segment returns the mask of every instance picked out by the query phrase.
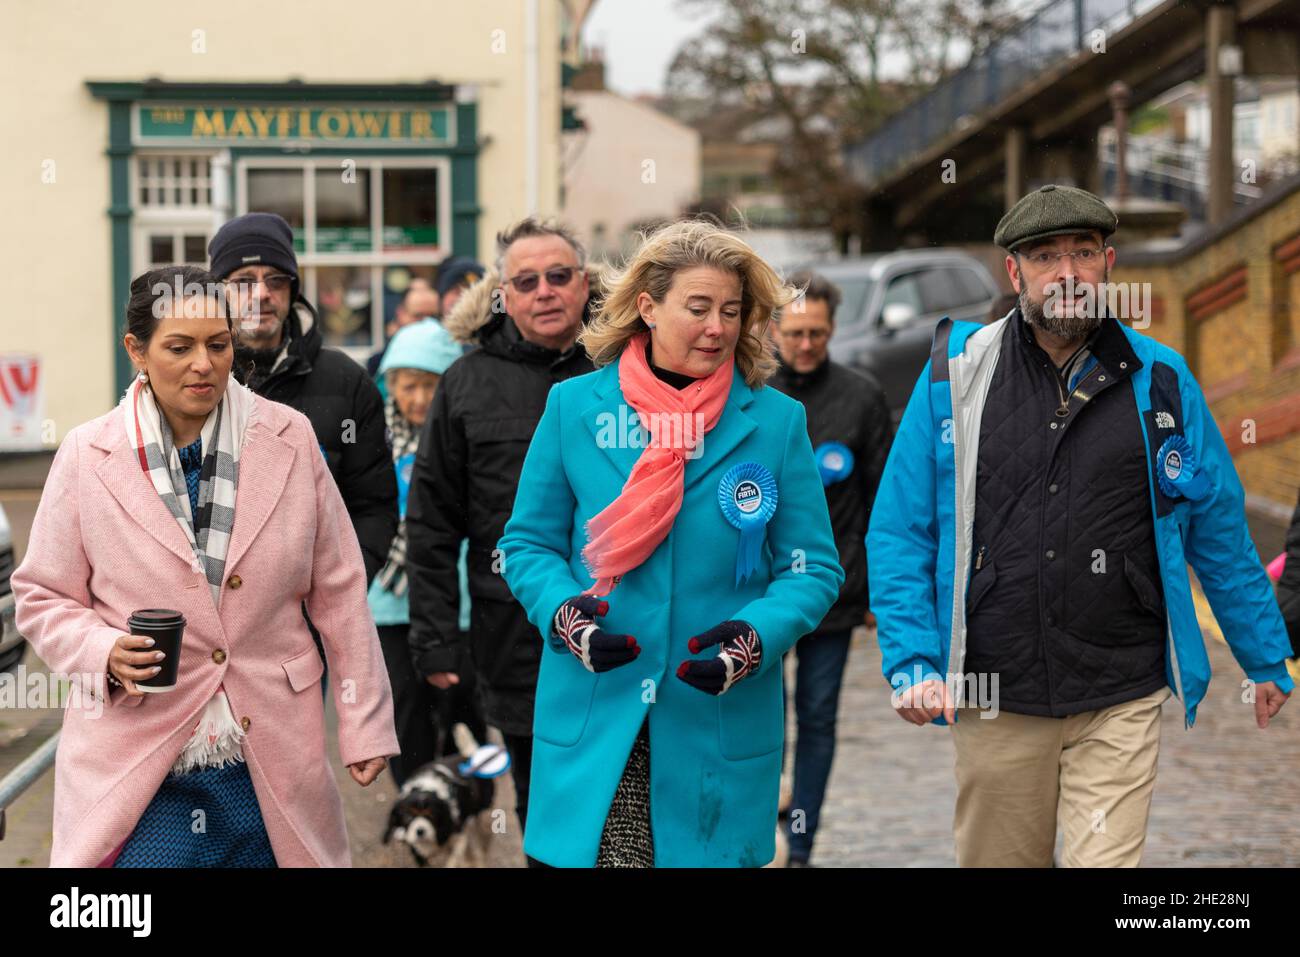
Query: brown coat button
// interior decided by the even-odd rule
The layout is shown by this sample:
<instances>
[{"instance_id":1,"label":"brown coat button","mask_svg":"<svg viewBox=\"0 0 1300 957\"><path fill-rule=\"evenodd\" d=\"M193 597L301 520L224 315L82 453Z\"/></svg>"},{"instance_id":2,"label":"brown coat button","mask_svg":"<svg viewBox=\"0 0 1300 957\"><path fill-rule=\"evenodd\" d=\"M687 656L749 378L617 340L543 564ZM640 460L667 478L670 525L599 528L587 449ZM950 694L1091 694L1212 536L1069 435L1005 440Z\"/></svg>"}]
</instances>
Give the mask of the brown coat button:
<instances>
[{"instance_id":1,"label":"brown coat button","mask_svg":"<svg viewBox=\"0 0 1300 957\"><path fill-rule=\"evenodd\" d=\"M250 729L251 725L251 719L246 716L241 719L241 725L244 731L246 732Z\"/></svg>"},{"instance_id":2,"label":"brown coat button","mask_svg":"<svg viewBox=\"0 0 1300 957\"><path fill-rule=\"evenodd\" d=\"M226 660L226 653L221 648L213 651L211 658L218 665L223 664Z\"/></svg>"},{"instance_id":3,"label":"brown coat button","mask_svg":"<svg viewBox=\"0 0 1300 957\"><path fill-rule=\"evenodd\" d=\"M238 589L242 584L242 578L238 575L232 575L228 580L228 587L232 589Z\"/></svg>"}]
</instances>

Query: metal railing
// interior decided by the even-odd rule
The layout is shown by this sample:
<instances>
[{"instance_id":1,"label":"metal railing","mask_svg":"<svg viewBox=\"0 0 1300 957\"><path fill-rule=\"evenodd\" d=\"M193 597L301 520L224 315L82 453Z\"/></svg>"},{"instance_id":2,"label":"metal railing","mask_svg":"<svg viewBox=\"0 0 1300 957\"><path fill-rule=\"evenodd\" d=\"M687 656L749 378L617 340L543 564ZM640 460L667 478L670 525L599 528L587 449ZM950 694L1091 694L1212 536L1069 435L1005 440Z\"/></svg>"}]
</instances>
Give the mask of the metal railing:
<instances>
[{"instance_id":1,"label":"metal railing","mask_svg":"<svg viewBox=\"0 0 1300 957\"><path fill-rule=\"evenodd\" d=\"M965 66L887 120L875 133L845 149L845 160L854 178L864 185L870 185L955 130L970 124L979 113L993 107L1040 75L1059 66L1060 62L1090 47L1090 37L1097 29L1109 34L1119 30L1167 0L1051 0L1024 21L1001 34Z\"/></svg>"},{"instance_id":2,"label":"metal railing","mask_svg":"<svg viewBox=\"0 0 1300 957\"><path fill-rule=\"evenodd\" d=\"M1126 164L1130 195L1175 202L1184 207L1191 221L1204 222L1208 218L1209 170L1208 151L1192 143L1176 143L1157 137L1130 135L1126 147ZM1109 195L1117 185L1117 168L1116 145L1113 139L1102 141L1098 156L1103 192ZM1234 181L1233 192L1235 206L1247 205L1262 196L1262 188L1256 185ZM1236 158L1260 161L1258 151L1237 149Z\"/></svg>"},{"instance_id":3,"label":"metal railing","mask_svg":"<svg viewBox=\"0 0 1300 957\"><path fill-rule=\"evenodd\" d=\"M53 766L60 732L56 732L10 772L0 779L0 841L5 837L7 809L48 770ZM0 635L4 632L4 624L15 615L15 598L11 593L0 597Z\"/></svg>"}]
</instances>

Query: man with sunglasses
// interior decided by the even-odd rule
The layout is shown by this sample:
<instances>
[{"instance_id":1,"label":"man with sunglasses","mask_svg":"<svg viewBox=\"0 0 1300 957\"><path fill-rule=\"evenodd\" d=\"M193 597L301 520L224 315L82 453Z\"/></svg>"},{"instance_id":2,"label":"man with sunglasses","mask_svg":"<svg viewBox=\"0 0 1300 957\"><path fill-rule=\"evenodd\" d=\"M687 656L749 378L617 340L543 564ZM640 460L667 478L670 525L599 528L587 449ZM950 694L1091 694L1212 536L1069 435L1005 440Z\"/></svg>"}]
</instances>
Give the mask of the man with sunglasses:
<instances>
[{"instance_id":1,"label":"man with sunglasses","mask_svg":"<svg viewBox=\"0 0 1300 957\"><path fill-rule=\"evenodd\" d=\"M482 687L485 718L501 730L511 757L519 821L526 819L532 744L532 717L542 640L507 587L496 546L511 513L524 458L553 384L594 370L593 365L576 340L590 313L589 298L601 272L585 263L584 248L566 228L527 217L498 234L496 268L463 293L453 309L443 316L444 327L459 341L477 346L447 368L434 397L420 442L409 493L407 519L411 620L409 639L418 672L440 689L458 683L463 660L458 623L459 589L457 566L462 540L468 539L467 566L471 600L470 655Z\"/></svg>"},{"instance_id":2,"label":"man with sunglasses","mask_svg":"<svg viewBox=\"0 0 1300 957\"><path fill-rule=\"evenodd\" d=\"M781 313L773 330L781 364L769 384L803 403L844 577L838 599L815 630L796 643L797 666L794 693L797 728L792 795L785 816L789 844L788 867L808 866L834 756L838 702L853 629L862 624L873 624L869 603L865 540L870 512L888 450L892 420L883 390L874 378L830 360L828 348L841 295L838 288L817 273L802 271L788 277L791 286L804 290L802 297Z\"/></svg>"},{"instance_id":3,"label":"man with sunglasses","mask_svg":"<svg viewBox=\"0 0 1300 957\"><path fill-rule=\"evenodd\" d=\"M212 273L224 280L237 325L234 372L236 379L263 397L289 405L306 415L312 424L325 459L341 493L359 541L369 582L383 565L397 527L397 489L380 395L363 368L340 351L323 347L316 311L301 293L291 227L281 216L255 212L231 219L220 228L208 245Z\"/></svg>"},{"instance_id":4,"label":"man with sunglasses","mask_svg":"<svg viewBox=\"0 0 1300 957\"><path fill-rule=\"evenodd\" d=\"M1017 201L994 233L1020 301L1010 314L988 325L940 321L931 354L901 422L883 477L868 536L871 591L884 667L900 717L916 725L950 723L956 759L957 796L954 832L959 866L1052 866L1058 823L1064 832L1064 866L1137 866L1141 857L1156 774L1162 704L1175 692L1190 728L1211 676L1186 568L1191 563L1230 648L1248 679L1241 717L1265 728L1294 687L1285 667L1290 648L1281 614L1246 527L1243 491L1222 433L1182 356L1122 323L1144 317L1112 314L1105 284L1117 253L1106 242L1118 219L1099 198L1081 189L1049 184Z\"/></svg>"}]
</instances>

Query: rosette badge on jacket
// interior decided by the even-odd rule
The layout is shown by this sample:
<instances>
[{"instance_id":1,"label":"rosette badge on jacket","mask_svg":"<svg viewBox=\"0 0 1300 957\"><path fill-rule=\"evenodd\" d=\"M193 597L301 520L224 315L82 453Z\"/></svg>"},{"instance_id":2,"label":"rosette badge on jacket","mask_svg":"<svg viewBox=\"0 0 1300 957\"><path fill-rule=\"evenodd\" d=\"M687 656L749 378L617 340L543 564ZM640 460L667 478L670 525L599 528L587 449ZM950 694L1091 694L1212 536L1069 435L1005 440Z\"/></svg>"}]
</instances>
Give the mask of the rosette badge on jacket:
<instances>
[{"instance_id":1,"label":"rosette badge on jacket","mask_svg":"<svg viewBox=\"0 0 1300 957\"><path fill-rule=\"evenodd\" d=\"M1162 492L1170 498L1183 497L1192 501L1200 500L1210 493L1212 486L1209 478L1204 469L1198 466L1197 457L1189 441L1183 435L1172 435L1162 444L1157 454L1157 481Z\"/></svg>"}]
</instances>

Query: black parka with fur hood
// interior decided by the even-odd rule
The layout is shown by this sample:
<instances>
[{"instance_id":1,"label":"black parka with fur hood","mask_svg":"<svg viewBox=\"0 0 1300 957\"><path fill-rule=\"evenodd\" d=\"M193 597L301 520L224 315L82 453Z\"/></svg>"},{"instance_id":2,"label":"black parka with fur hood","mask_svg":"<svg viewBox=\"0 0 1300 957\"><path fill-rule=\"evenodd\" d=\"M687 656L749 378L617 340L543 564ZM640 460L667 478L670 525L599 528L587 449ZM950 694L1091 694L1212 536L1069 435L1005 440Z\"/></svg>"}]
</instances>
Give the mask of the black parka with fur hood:
<instances>
[{"instance_id":1,"label":"black parka with fur hood","mask_svg":"<svg viewBox=\"0 0 1300 957\"><path fill-rule=\"evenodd\" d=\"M530 734L542 639L510 592L493 553L511 513L524 458L553 384L594 370L580 344L561 352L524 341L510 316L492 310L499 276L491 270L465 293L442 324L458 341L477 346L450 366L440 381L422 434L410 486L407 515L410 622L409 640L417 672L423 675L460 669L462 641L458 626L459 583L457 566L462 539L468 539L468 585L471 601L469 656L483 685L485 717L505 734ZM588 264L589 300L583 319L585 325L605 288L605 268Z\"/></svg>"}]
</instances>

